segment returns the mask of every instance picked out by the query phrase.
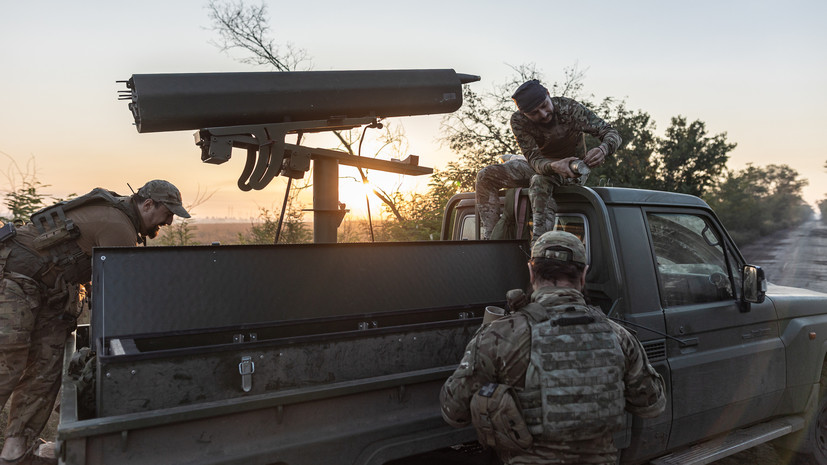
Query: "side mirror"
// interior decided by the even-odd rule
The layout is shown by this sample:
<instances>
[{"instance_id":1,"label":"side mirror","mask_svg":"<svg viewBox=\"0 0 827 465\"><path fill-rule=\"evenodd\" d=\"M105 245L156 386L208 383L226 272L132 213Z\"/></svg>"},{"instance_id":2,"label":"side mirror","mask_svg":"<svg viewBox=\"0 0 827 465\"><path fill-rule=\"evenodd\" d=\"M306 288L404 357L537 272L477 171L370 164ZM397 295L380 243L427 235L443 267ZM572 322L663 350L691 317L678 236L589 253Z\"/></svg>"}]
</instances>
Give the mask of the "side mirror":
<instances>
[{"instance_id":1,"label":"side mirror","mask_svg":"<svg viewBox=\"0 0 827 465\"><path fill-rule=\"evenodd\" d=\"M752 265L744 265L742 272L742 297L745 302L752 303L762 303L765 298L767 288L767 284L764 271L761 267Z\"/></svg>"}]
</instances>

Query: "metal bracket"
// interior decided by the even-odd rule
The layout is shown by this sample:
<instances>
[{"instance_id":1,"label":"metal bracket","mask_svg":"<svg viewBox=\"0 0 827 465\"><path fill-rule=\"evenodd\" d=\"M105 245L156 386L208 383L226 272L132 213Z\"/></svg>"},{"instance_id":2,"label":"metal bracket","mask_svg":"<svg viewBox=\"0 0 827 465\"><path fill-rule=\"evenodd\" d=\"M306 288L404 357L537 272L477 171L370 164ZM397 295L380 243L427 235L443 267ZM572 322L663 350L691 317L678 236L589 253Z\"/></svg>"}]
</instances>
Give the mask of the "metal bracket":
<instances>
[{"instance_id":1,"label":"metal bracket","mask_svg":"<svg viewBox=\"0 0 827 465\"><path fill-rule=\"evenodd\" d=\"M310 157L304 152L297 153L293 150L285 150L285 136L292 133L319 132L341 130L346 130L368 124L376 124L377 118L372 116L357 118L336 117L326 120L303 121L237 126L204 128L194 133L195 143L201 150L201 158L203 162L214 164L223 164L231 158L233 148L242 148L247 150L247 160L236 185L243 191L260 190L267 186L275 176L281 174L293 178L302 178L304 172L310 169ZM285 157L290 157L287 167L283 166Z\"/></svg>"},{"instance_id":2,"label":"metal bracket","mask_svg":"<svg viewBox=\"0 0 827 465\"><path fill-rule=\"evenodd\" d=\"M238 366L239 368L239 372L242 378L242 388L244 392L250 392L252 385L252 375L255 371L255 365L250 356L243 356Z\"/></svg>"}]
</instances>

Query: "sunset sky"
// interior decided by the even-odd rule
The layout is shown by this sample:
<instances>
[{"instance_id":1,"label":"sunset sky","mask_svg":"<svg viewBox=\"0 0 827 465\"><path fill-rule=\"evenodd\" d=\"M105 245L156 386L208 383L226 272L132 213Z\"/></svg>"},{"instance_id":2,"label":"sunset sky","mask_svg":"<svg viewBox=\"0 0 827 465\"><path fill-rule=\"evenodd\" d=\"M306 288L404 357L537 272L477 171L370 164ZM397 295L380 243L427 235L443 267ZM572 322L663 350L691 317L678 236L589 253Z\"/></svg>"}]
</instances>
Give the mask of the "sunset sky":
<instances>
[{"instance_id":1,"label":"sunset sky","mask_svg":"<svg viewBox=\"0 0 827 465\"><path fill-rule=\"evenodd\" d=\"M534 62L550 82L563 80L563 69L575 66L585 71L585 91L597 97L625 98L628 108L649 112L661 136L674 115L705 122L710 135L726 132L728 141L739 144L730 155L730 168L786 163L810 181L803 194L812 205L827 194L827 149L823 139L827 107L827 1L610 1L562 2L545 0L516 2L419 0L385 2L350 1L267 1L273 38L306 51L315 70L445 68L483 77L472 86L482 91L504 81L512 72L510 67ZM279 208L284 187L282 179L261 192L241 192L235 185L245 160L239 151L230 162L219 166L201 163L191 131L138 134L125 102L117 101L118 81L143 73L268 71L238 62L239 52L228 56L211 43L219 38L211 29L204 0L120 2L110 1L4 1L0 21L0 169L9 174L14 159L22 168L34 158L38 178L53 196L84 193L97 185L128 194L127 182L136 189L148 179L166 178L181 188L186 204L202 192L213 192L212 198L194 210L196 217L256 217L259 208ZM440 168L455 156L438 142L441 116L422 116L391 121L404 126L409 140L407 153L418 154L422 165ZM342 179L342 197L357 214L365 208L355 181ZM405 188L425 189L427 177L405 180ZM387 189L398 183L397 177L376 178ZM0 194L9 191L9 181L0 179ZM342 177L357 175L342 166Z\"/></svg>"}]
</instances>

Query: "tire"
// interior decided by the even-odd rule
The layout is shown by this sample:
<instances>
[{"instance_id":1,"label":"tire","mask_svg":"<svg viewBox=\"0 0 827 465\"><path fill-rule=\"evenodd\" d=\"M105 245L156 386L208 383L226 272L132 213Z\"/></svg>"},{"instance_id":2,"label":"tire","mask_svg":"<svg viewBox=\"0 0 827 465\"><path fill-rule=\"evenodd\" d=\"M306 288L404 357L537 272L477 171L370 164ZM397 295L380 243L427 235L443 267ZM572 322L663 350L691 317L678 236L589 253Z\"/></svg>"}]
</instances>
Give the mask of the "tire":
<instances>
[{"instance_id":1,"label":"tire","mask_svg":"<svg viewBox=\"0 0 827 465\"><path fill-rule=\"evenodd\" d=\"M817 408L808 416L806 428L794 437L797 441L791 442L785 442L780 446L786 449L795 442L789 464L798 465L827 465L827 364L822 370L820 394Z\"/></svg>"}]
</instances>

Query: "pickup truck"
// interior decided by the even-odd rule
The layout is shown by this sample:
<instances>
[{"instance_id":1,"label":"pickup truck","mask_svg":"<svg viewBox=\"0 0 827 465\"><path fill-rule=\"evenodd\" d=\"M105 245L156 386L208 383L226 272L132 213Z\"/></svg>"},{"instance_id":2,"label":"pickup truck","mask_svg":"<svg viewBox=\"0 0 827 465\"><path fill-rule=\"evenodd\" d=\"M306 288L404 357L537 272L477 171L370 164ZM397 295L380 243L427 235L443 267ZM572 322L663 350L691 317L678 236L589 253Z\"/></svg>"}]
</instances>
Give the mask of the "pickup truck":
<instances>
[{"instance_id":1,"label":"pickup truck","mask_svg":"<svg viewBox=\"0 0 827 465\"><path fill-rule=\"evenodd\" d=\"M477 438L472 428L452 429L441 420L438 389L458 364L466 344L481 323L485 306L504 304L506 290L528 286L526 240L479 241L473 194L458 194L446 206L442 242L140 248L99 248L94 250L92 322L67 344L67 360L86 343L96 352L93 412L80 413L77 383L68 372L64 375L57 451L62 464L373 464L487 460L486 452L470 446ZM559 208L556 227L580 236L587 248L589 264L586 293L589 300L638 335L652 364L665 379L668 396L667 410L654 420L629 417L625 429L615 434L623 464L707 463L771 440L805 463L827 464L827 410L823 386L827 386L827 294L771 285L757 266L748 265L714 213L700 198L681 194L609 187L568 187L555 193Z\"/></svg>"}]
</instances>

